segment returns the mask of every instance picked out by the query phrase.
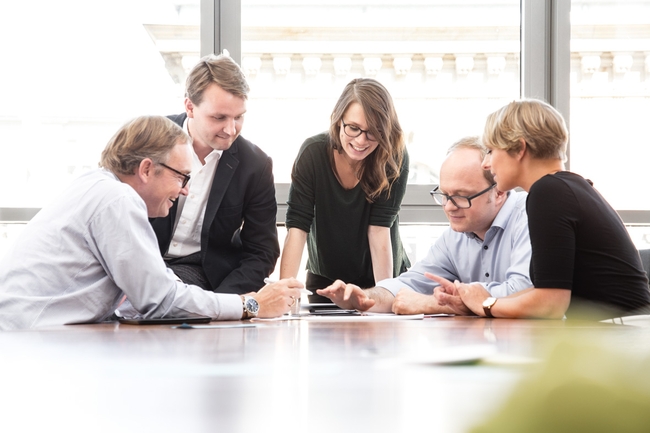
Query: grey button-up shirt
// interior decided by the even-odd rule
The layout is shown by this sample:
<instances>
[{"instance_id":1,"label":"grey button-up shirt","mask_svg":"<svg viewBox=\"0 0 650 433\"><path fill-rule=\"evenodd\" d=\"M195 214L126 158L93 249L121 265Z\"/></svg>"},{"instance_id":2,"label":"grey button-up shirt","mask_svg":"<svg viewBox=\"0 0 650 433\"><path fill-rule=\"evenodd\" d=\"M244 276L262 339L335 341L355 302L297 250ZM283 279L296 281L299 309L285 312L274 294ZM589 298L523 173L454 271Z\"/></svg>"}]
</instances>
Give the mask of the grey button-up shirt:
<instances>
[{"instance_id":1,"label":"grey button-up shirt","mask_svg":"<svg viewBox=\"0 0 650 433\"><path fill-rule=\"evenodd\" d=\"M533 286L529 273L531 250L526 209L526 193L512 191L491 225L482 241L472 233L458 233L449 228L443 234L431 247L426 257L417 263L408 271L396 278L379 281L376 285L387 289L396 295L399 290L406 287L423 294L432 294L434 289L438 284L424 276L425 271L452 281L457 280L463 283L481 283L495 297L503 297Z\"/></svg>"}]
</instances>

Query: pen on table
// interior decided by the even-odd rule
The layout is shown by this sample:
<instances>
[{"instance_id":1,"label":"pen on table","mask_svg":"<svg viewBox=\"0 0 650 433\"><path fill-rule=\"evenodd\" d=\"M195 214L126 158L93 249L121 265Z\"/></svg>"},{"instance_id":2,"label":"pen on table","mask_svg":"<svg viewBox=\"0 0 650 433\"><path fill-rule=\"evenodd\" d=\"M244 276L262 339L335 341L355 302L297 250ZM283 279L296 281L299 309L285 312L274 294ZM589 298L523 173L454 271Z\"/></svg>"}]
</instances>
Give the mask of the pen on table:
<instances>
[{"instance_id":1,"label":"pen on table","mask_svg":"<svg viewBox=\"0 0 650 433\"><path fill-rule=\"evenodd\" d=\"M265 284L272 284L278 282L269 278L265 278L264 281ZM311 295L314 293L306 289L301 289L301 293L304 294Z\"/></svg>"}]
</instances>

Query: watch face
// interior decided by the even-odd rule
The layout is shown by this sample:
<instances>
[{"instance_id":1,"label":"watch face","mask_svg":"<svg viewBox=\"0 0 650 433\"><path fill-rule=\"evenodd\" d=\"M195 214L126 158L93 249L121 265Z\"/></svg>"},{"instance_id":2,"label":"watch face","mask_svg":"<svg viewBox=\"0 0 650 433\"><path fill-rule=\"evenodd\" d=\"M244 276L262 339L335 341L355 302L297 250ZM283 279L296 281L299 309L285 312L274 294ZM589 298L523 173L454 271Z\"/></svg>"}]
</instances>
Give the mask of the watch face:
<instances>
[{"instance_id":1,"label":"watch face","mask_svg":"<svg viewBox=\"0 0 650 433\"><path fill-rule=\"evenodd\" d=\"M496 298L492 297L488 297L482 304L484 308L488 308L488 309L492 307L496 301Z\"/></svg>"},{"instance_id":2,"label":"watch face","mask_svg":"<svg viewBox=\"0 0 650 433\"><path fill-rule=\"evenodd\" d=\"M247 297L245 303L245 307L248 312L253 315L257 314L259 310L259 305L257 301L253 298L251 297Z\"/></svg>"}]
</instances>

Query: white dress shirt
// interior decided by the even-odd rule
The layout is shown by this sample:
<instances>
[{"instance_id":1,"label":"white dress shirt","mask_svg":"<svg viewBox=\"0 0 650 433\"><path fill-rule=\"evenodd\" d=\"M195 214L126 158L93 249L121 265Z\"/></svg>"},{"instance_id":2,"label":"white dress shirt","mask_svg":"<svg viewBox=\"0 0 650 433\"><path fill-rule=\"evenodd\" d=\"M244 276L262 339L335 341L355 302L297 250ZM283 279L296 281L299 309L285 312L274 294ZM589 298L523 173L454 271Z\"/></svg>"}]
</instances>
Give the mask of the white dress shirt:
<instances>
[{"instance_id":1,"label":"white dress shirt","mask_svg":"<svg viewBox=\"0 0 650 433\"><path fill-rule=\"evenodd\" d=\"M184 257L200 251L201 247L201 234L206 208L214 177L223 150L214 150L205 157L205 164L202 163L196 153L192 152L193 156L191 178L188 187L189 191L187 196L180 196L176 216L173 235L168 251L164 258L171 258ZM183 124L183 128L189 135L188 126L189 117Z\"/></svg>"},{"instance_id":2,"label":"white dress shirt","mask_svg":"<svg viewBox=\"0 0 650 433\"><path fill-rule=\"evenodd\" d=\"M242 302L238 295L213 293L178 281L166 267L160 255L155 234L148 220L146 204L132 187L122 182L109 171L97 169L80 176L55 202L41 210L28 224L0 264L0 329L16 329L84 322L102 321L112 315L125 294L135 309L145 318L180 317L196 314L209 316L217 320L236 320L242 316Z\"/></svg>"}]
</instances>

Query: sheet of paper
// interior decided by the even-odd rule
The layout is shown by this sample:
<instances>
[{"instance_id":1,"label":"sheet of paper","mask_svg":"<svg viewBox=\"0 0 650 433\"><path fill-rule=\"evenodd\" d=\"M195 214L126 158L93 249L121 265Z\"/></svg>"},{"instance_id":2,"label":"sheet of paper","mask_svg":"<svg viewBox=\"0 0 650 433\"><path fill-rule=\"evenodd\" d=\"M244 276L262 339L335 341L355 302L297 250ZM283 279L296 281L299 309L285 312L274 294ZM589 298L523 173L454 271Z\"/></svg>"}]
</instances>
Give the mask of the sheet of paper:
<instances>
[{"instance_id":1,"label":"sheet of paper","mask_svg":"<svg viewBox=\"0 0 650 433\"><path fill-rule=\"evenodd\" d=\"M342 314L338 315L311 315L301 316L301 320L320 321L382 321L405 320L421 320L424 318L424 314L409 315L397 315L393 313L380 313L364 312L358 315L346 315Z\"/></svg>"},{"instance_id":2,"label":"sheet of paper","mask_svg":"<svg viewBox=\"0 0 650 433\"><path fill-rule=\"evenodd\" d=\"M341 314L325 315L311 314L306 312L295 315L284 315L280 317L272 318L255 318L251 319L251 322L271 322L276 321L299 320L324 321L380 321L403 320L420 320L424 318L424 314L410 315L398 315L391 313L380 313L364 312L356 314Z\"/></svg>"},{"instance_id":3,"label":"sheet of paper","mask_svg":"<svg viewBox=\"0 0 650 433\"><path fill-rule=\"evenodd\" d=\"M268 322L281 321L296 320L300 319L300 316L296 315L283 315L283 316L272 318L253 318L252 317L251 322Z\"/></svg>"}]
</instances>

